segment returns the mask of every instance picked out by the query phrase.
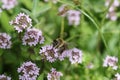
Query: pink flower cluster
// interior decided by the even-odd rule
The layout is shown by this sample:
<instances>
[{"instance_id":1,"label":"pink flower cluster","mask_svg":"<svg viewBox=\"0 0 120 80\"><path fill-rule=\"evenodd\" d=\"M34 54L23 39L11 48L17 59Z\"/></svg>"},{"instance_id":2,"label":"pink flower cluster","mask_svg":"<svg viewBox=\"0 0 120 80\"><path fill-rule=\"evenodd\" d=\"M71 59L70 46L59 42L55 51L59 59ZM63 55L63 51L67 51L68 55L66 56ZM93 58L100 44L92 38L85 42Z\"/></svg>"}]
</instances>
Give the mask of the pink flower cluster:
<instances>
[{"instance_id":1,"label":"pink flower cluster","mask_svg":"<svg viewBox=\"0 0 120 80\"><path fill-rule=\"evenodd\" d=\"M8 10L14 8L17 4L17 0L1 0L2 4L2 9L4 9Z\"/></svg>"},{"instance_id":2,"label":"pink flower cluster","mask_svg":"<svg viewBox=\"0 0 120 80\"><path fill-rule=\"evenodd\" d=\"M27 45L27 44L31 46L34 45L34 46L39 43L42 44L44 41L44 37L42 36L42 32L40 30L33 28L28 28L27 31L26 31L24 36L22 40L23 40L23 45Z\"/></svg>"},{"instance_id":3,"label":"pink flower cluster","mask_svg":"<svg viewBox=\"0 0 120 80\"><path fill-rule=\"evenodd\" d=\"M16 18L14 20L10 21L10 24L14 26L15 30L19 31L17 32L19 33L24 31L22 30L26 30L25 29L32 26L32 21L29 17L29 16L23 13L19 13L21 14L18 14Z\"/></svg>"},{"instance_id":4,"label":"pink flower cluster","mask_svg":"<svg viewBox=\"0 0 120 80\"><path fill-rule=\"evenodd\" d=\"M74 10L69 10L67 9L67 5L63 5L59 7L61 8L58 9L59 13L61 13L62 18L63 17L67 16L68 21L69 25L73 25L78 26L80 23L80 13L81 15L80 11Z\"/></svg>"},{"instance_id":5,"label":"pink flower cluster","mask_svg":"<svg viewBox=\"0 0 120 80\"><path fill-rule=\"evenodd\" d=\"M19 78L21 80L36 80L36 79L39 74L40 67L39 69L36 65L37 64L35 64L30 61L28 62L24 62L20 68L18 68L18 73L20 73Z\"/></svg>"},{"instance_id":6,"label":"pink flower cluster","mask_svg":"<svg viewBox=\"0 0 120 80\"><path fill-rule=\"evenodd\" d=\"M120 4L118 0L113 0L113 1L112 5L110 6L108 14L105 16L113 21L115 21L117 18L116 11L115 13L115 8L119 6ZM107 8L110 4L110 3L112 0L106 0L105 5Z\"/></svg>"},{"instance_id":7,"label":"pink flower cluster","mask_svg":"<svg viewBox=\"0 0 120 80\"><path fill-rule=\"evenodd\" d=\"M48 73L47 78L47 80L60 80L60 77L64 75L60 72L57 72L56 69L52 68L51 71L51 73Z\"/></svg>"},{"instance_id":8,"label":"pink flower cluster","mask_svg":"<svg viewBox=\"0 0 120 80\"><path fill-rule=\"evenodd\" d=\"M32 28L32 21L30 17L28 17L30 16L23 13L19 13L21 14L18 14L16 18L14 20L10 21L10 24L14 26L15 30L19 32L17 33L24 32L25 32L23 38L22 39L23 45L27 45L28 44L30 46L36 46L39 42L41 45L44 41L44 37L42 35L42 31L35 28Z\"/></svg>"},{"instance_id":9,"label":"pink flower cluster","mask_svg":"<svg viewBox=\"0 0 120 80\"><path fill-rule=\"evenodd\" d=\"M2 74L1 76L0 74L0 80L10 80L12 79L8 76L6 76Z\"/></svg>"},{"instance_id":10,"label":"pink flower cluster","mask_svg":"<svg viewBox=\"0 0 120 80\"><path fill-rule=\"evenodd\" d=\"M106 58L104 60L103 66L105 67L109 66L113 68L115 70L117 70L118 66L117 67L118 58L113 56L106 56Z\"/></svg>"},{"instance_id":11,"label":"pink flower cluster","mask_svg":"<svg viewBox=\"0 0 120 80\"><path fill-rule=\"evenodd\" d=\"M120 74L118 73L116 73L115 76L116 77L115 80L120 80Z\"/></svg>"},{"instance_id":12,"label":"pink flower cluster","mask_svg":"<svg viewBox=\"0 0 120 80\"><path fill-rule=\"evenodd\" d=\"M8 34L4 33L0 33L0 48L7 49L11 48L11 38Z\"/></svg>"},{"instance_id":13,"label":"pink flower cluster","mask_svg":"<svg viewBox=\"0 0 120 80\"><path fill-rule=\"evenodd\" d=\"M52 45L48 45L46 46L45 46L41 48L39 53L41 53L39 54L43 56L43 58L44 58L50 62L53 62L57 60L58 58L60 61L64 60L65 57L68 57L70 62L72 63L70 64L78 63L82 63L82 51L76 48L71 49L69 50L65 50L61 53L59 52L59 48L52 47L54 46Z\"/></svg>"}]
</instances>

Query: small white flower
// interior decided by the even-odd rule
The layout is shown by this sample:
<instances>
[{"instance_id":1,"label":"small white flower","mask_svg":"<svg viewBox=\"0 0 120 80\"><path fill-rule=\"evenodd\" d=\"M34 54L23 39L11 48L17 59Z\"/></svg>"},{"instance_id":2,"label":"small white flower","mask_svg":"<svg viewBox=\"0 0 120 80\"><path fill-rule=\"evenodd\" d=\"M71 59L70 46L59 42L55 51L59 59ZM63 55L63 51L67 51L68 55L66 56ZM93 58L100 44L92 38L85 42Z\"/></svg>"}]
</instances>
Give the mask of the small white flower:
<instances>
[{"instance_id":1,"label":"small white flower","mask_svg":"<svg viewBox=\"0 0 120 80\"><path fill-rule=\"evenodd\" d=\"M49 62L53 62L58 58L58 54L57 51L59 51L52 46L54 45L47 45L41 48L39 53L41 53L39 54L44 56L43 59L45 56L45 60L46 58Z\"/></svg>"},{"instance_id":2,"label":"small white flower","mask_svg":"<svg viewBox=\"0 0 120 80\"><path fill-rule=\"evenodd\" d=\"M23 13L19 13L21 14L18 14L16 18L15 19L15 20L10 21L10 24L14 26L15 30L19 31L17 32L19 33L24 31L22 30L26 30L25 29L32 26L32 21L29 17L29 16Z\"/></svg>"},{"instance_id":3,"label":"small white flower","mask_svg":"<svg viewBox=\"0 0 120 80\"><path fill-rule=\"evenodd\" d=\"M104 60L103 67L108 67L109 66L113 68L115 70L117 70L118 66L117 67L118 58L113 56L114 57L110 56L107 55L105 59Z\"/></svg>"},{"instance_id":4,"label":"small white flower","mask_svg":"<svg viewBox=\"0 0 120 80\"><path fill-rule=\"evenodd\" d=\"M71 63L72 64L78 63L82 63L82 51L76 48L72 48L74 49L69 50L68 56Z\"/></svg>"},{"instance_id":5,"label":"small white flower","mask_svg":"<svg viewBox=\"0 0 120 80\"><path fill-rule=\"evenodd\" d=\"M12 79L8 76L6 76L2 74L1 76L0 74L0 80L10 80Z\"/></svg>"},{"instance_id":6,"label":"small white flower","mask_svg":"<svg viewBox=\"0 0 120 80\"><path fill-rule=\"evenodd\" d=\"M11 48L11 44L12 44L10 40L11 40L11 38L8 34L4 33L0 33L0 48L7 49Z\"/></svg>"},{"instance_id":7,"label":"small white flower","mask_svg":"<svg viewBox=\"0 0 120 80\"><path fill-rule=\"evenodd\" d=\"M64 75L60 72L57 72L56 69L52 68L51 71L51 73L48 73L47 78L49 80L60 80L60 77Z\"/></svg>"},{"instance_id":8,"label":"small white flower","mask_svg":"<svg viewBox=\"0 0 120 80\"><path fill-rule=\"evenodd\" d=\"M120 74L118 72L116 75L115 73L116 80L120 80Z\"/></svg>"},{"instance_id":9,"label":"small white flower","mask_svg":"<svg viewBox=\"0 0 120 80\"><path fill-rule=\"evenodd\" d=\"M10 10L8 9L14 8L17 4L17 0L1 0L2 4L2 8L5 9Z\"/></svg>"},{"instance_id":10,"label":"small white flower","mask_svg":"<svg viewBox=\"0 0 120 80\"><path fill-rule=\"evenodd\" d=\"M69 24L70 25L77 25L75 26L79 25L80 21L80 14L82 14L78 11L74 10L70 10L66 13L68 13L68 18L67 16Z\"/></svg>"},{"instance_id":11,"label":"small white flower","mask_svg":"<svg viewBox=\"0 0 120 80\"><path fill-rule=\"evenodd\" d=\"M35 45L33 46L36 46L39 42L41 45L44 41L44 37L42 35L42 31L35 28L28 28L27 31L26 31L24 36L22 40L23 40L23 45L27 45L27 44L31 46Z\"/></svg>"},{"instance_id":12,"label":"small white flower","mask_svg":"<svg viewBox=\"0 0 120 80\"><path fill-rule=\"evenodd\" d=\"M35 64L30 61L28 62L24 62L20 68L18 68L18 73L20 73L19 78L21 80L36 80L36 79L39 74L40 67L39 69L36 65L37 64Z\"/></svg>"}]
</instances>

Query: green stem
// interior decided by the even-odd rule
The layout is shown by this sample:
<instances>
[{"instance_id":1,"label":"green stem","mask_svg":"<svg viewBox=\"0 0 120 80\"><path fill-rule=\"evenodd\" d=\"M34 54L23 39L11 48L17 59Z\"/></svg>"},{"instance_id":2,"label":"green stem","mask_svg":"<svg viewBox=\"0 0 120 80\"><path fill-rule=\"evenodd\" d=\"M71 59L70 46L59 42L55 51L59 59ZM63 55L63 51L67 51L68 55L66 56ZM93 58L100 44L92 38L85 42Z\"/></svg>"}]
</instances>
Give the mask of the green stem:
<instances>
[{"instance_id":1,"label":"green stem","mask_svg":"<svg viewBox=\"0 0 120 80\"><path fill-rule=\"evenodd\" d=\"M100 27L102 26L98 24L97 23L90 15L89 15L84 11L78 8L78 6L76 7L75 5L68 3L67 3L63 1L58 1L61 3L65 3L72 7L77 9L78 10L89 19L90 19L97 29L99 33L104 44L108 52L109 52L109 49L106 42L104 37L102 33ZM103 18L102 23L103 25L104 20Z\"/></svg>"},{"instance_id":2,"label":"green stem","mask_svg":"<svg viewBox=\"0 0 120 80\"><path fill-rule=\"evenodd\" d=\"M61 26L60 38L63 39L64 37L64 17L62 17Z\"/></svg>"}]
</instances>

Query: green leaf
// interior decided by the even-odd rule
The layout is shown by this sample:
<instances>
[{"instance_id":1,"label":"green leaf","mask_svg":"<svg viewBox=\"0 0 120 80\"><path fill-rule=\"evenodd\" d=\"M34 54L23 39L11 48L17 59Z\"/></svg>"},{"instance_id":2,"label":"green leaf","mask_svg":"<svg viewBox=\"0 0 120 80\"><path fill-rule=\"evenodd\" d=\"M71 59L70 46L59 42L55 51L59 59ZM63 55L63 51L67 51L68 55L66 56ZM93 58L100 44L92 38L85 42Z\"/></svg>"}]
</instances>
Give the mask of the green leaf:
<instances>
[{"instance_id":1,"label":"green leaf","mask_svg":"<svg viewBox=\"0 0 120 80\"><path fill-rule=\"evenodd\" d=\"M41 74L41 76L40 74L37 80L44 80L44 73Z\"/></svg>"},{"instance_id":2,"label":"green leaf","mask_svg":"<svg viewBox=\"0 0 120 80\"><path fill-rule=\"evenodd\" d=\"M50 4L46 4L46 5L40 7L38 12L36 12L36 17L37 17L41 14L51 9L51 5Z\"/></svg>"},{"instance_id":3,"label":"green leaf","mask_svg":"<svg viewBox=\"0 0 120 80\"><path fill-rule=\"evenodd\" d=\"M33 0L33 4L32 11L33 16L37 15L36 14L36 11L38 10L36 10L38 6L38 0Z\"/></svg>"},{"instance_id":4,"label":"green leaf","mask_svg":"<svg viewBox=\"0 0 120 80\"><path fill-rule=\"evenodd\" d=\"M13 27L11 25L10 27L9 20L10 22L8 14L6 12L2 12L0 19L1 25L3 26L1 26L6 32L10 32L13 31Z\"/></svg>"}]
</instances>

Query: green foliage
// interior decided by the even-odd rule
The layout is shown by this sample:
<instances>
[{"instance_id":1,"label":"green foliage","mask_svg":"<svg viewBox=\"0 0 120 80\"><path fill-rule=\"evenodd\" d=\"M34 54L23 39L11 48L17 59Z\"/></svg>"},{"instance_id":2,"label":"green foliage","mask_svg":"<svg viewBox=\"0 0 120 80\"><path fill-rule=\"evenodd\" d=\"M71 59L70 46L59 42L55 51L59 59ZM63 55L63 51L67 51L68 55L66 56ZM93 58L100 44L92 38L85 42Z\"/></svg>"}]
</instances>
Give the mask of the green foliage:
<instances>
[{"instance_id":1,"label":"green foliage","mask_svg":"<svg viewBox=\"0 0 120 80\"><path fill-rule=\"evenodd\" d=\"M107 54L108 55L116 56L120 59L120 25L119 21L120 17L119 16L117 21L112 21L108 19L107 20L105 15L108 11L106 7L104 5L105 1L103 0L79 0L80 3L77 5L71 0L61 0L56 4L54 4L50 2L47 3L42 0L19 0L19 4L14 8L10 10L3 10L3 11L0 15L0 32L5 32L11 35L12 37L12 48L7 50L1 49L0 50L0 73L2 74L4 73L9 75L13 77L13 80L18 80L18 76L17 69L24 61L28 61L30 60L34 62L41 68L40 70L40 74L37 80L46 80L47 73L49 72L52 67L56 68L57 70L63 73L63 77L61 77L61 80L110 80L114 78L114 74L118 72L116 71L111 70L113 69L105 68L103 66L103 60ZM51 44L55 38L56 39L61 36L60 35L62 23L62 17L58 15L58 9L62 4L66 4L68 5L70 9L74 9L79 11L81 12L81 16L80 25L76 26L71 26L69 25L66 17L64 19L64 35L63 39L67 42L69 48L77 47L83 51L83 63L81 64L70 64L69 60L67 59L63 61L57 61L53 63L50 63L46 61L42 62L42 58L39 54L39 51L41 47L47 44ZM18 33L14 30L13 26L10 26L9 21L13 19L19 12L23 12L29 15L32 18L33 26L31 26L42 30L43 34L45 38L45 43L41 45L38 45L34 47L26 46L22 45L22 40L18 38ZM91 69L86 68L86 66L90 63L91 63L95 66ZM117 14L120 15L120 11L117 11ZM120 73L120 68L119 66L118 73L119 71ZM117 64L120 66L120 63Z\"/></svg>"}]
</instances>

